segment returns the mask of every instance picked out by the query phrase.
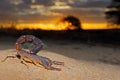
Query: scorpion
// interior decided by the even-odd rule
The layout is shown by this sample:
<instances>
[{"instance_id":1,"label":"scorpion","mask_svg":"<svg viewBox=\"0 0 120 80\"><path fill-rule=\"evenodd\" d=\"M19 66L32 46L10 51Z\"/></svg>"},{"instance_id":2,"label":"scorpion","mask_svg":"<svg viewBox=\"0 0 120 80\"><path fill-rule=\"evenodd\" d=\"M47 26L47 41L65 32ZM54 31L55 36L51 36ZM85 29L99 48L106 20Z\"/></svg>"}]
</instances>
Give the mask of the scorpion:
<instances>
[{"instance_id":1,"label":"scorpion","mask_svg":"<svg viewBox=\"0 0 120 80\"><path fill-rule=\"evenodd\" d=\"M64 62L54 61L50 60L49 58L37 55L38 52L42 49L44 44L43 43L40 39L32 35L24 35L19 38L18 39L15 44L15 47L17 51L17 54L14 56L8 56L2 61L3 63L6 59L11 58L16 58L20 59L21 63L28 67L29 66L25 63L31 63L35 65L36 66L41 67L38 65L42 65L45 69L50 70L62 71L61 70L61 68L56 68L52 66L53 64L58 65L64 65ZM33 46L29 48L29 51L23 50L22 47L23 44L27 42L29 42L33 44Z\"/></svg>"}]
</instances>

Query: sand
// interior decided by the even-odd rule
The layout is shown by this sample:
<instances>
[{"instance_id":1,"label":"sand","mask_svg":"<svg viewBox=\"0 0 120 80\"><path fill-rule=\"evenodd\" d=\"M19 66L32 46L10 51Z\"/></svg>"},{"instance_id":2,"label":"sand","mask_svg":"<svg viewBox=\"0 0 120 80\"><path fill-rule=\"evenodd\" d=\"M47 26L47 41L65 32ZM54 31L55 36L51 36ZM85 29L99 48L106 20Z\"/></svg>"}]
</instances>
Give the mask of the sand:
<instances>
[{"instance_id":1,"label":"sand","mask_svg":"<svg viewBox=\"0 0 120 80\"><path fill-rule=\"evenodd\" d=\"M118 47L113 47L98 45L92 45L80 43L73 43L65 41L60 41L44 40L42 41L46 44L44 49L39 52L38 55L44 56L49 58L52 60L62 61L66 63L65 64L64 66L56 65L58 66L54 65L52 66L60 68L63 70L61 71L57 71L47 70L41 67L37 67L32 64L28 63L26 64L30 67L28 69L25 65L21 64L19 59L9 59L4 62L0 62L0 80L120 80L120 48ZM4 59L7 55L12 55L16 54L14 47L14 40L10 41L6 41L9 39L1 39L0 44L0 61Z\"/></svg>"}]
</instances>

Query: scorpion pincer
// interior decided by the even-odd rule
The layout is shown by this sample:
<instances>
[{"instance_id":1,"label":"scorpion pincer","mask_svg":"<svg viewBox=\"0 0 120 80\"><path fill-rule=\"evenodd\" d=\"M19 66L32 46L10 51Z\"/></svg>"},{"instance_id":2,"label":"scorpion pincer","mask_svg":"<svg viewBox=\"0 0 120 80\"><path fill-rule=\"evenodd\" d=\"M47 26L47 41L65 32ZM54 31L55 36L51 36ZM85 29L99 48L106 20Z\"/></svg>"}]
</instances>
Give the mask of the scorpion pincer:
<instances>
[{"instance_id":1,"label":"scorpion pincer","mask_svg":"<svg viewBox=\"0 0 120 80\"><path fill-rule=\"evenodd\" d=\"M25 62L29 63L27 62L34 64L36 66L42 65L45 69L50 70L54 70L61 71L61 69L59 68L52 67L52 64L59 65L64 65L64 62L54 61L50 60L49 58L37 55L38 52L42 49L44 44L43 43L40 39L32 35L24 35L19 38L17 40L15 44L15 47L17 51L17 54L14 56L7 56L3 61L3 62L8 58L16 58L20 59L21 63L27 66L28 67L26 63ZM23 50L22 47L23 44L27 42L34 44L32 45L34 46L30 47L29 51Z\"/></svg>"}]
</instances>

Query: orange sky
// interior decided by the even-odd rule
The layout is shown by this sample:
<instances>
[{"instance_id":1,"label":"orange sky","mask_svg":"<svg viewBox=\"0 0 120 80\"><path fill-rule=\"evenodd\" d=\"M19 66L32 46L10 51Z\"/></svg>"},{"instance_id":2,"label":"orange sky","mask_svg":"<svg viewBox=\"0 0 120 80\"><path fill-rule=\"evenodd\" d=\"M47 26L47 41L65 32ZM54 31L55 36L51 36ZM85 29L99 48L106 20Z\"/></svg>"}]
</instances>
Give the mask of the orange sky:
<instances>
[{"instance_id":1,"label":"orange sky","mask_svg":"<svg viewBox=\"0 0 120 80\"><path fill-rule=\"evenodd\" d=\"M56 25L55 21L54 20L55 18L59 18L70 15L77 17L80 21L82 26L82 29L104 29L108 28L106 22L104 11L105 7L109 4L111 0L1 0L0 7L0 25L2 25L2 27L9 27L12 25L10 24L15 24L15 27L18 29L25 29L23 28L36 29L53 30L62 30L67 29L69 24L65 23L65 24L60 23ZM70 26L69 28L72 29L74 28ZM42 22L46 21L45 22L45 23Z\"/></svg>"},{"instance_id":2,"label":"orange sky","mask_svg":"<svg viewBox=\"0 0 120 80\"><path fill-rule=\"evenodd\" d=\"M27 29L25 28L30 29L36 29L49 30L65 30L69 29L67 28L69 24L67 23L61 23L57 24L53 23L21 23L16 25L15 24L15 28L20 30ZM88 30L93 29L109 29L112 27L107 27L107 24L105 23L82 23L81 26L82 24L82 29L86 30L90 29ZM7 26L11 26L8 24L4 25ZM73 29L74 29L74 28L73 27Z\"/></svg>"}]
</instances>

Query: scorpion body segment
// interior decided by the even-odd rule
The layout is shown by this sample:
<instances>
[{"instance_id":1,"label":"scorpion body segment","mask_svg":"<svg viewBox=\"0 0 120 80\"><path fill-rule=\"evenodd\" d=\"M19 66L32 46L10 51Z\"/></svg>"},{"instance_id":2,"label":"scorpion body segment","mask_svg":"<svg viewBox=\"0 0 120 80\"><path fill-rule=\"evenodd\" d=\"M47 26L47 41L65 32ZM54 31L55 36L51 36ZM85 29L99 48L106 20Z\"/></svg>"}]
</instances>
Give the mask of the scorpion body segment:
<instances>
[{"instance_id":1,"label":"scorpion body segment","mask_svg":"<svg viewBox=\"0 0 120 80\"><path fill-rule=\"evenodd\" d=\"M59 71L62 69L58 68L52 67L52 64L60 65L64 65L64 63L63 62L53 61L46 57L36 55L32 54L29 54L27 51L21 50L17 52L19 56L20 55L22 57L20 58L26 62L28 62L32 63L37 66L37 65L41 65L46 69L51 70L55 70ZM27 60L29 61L26 61Z\"/></svg>"}]
</instances>

